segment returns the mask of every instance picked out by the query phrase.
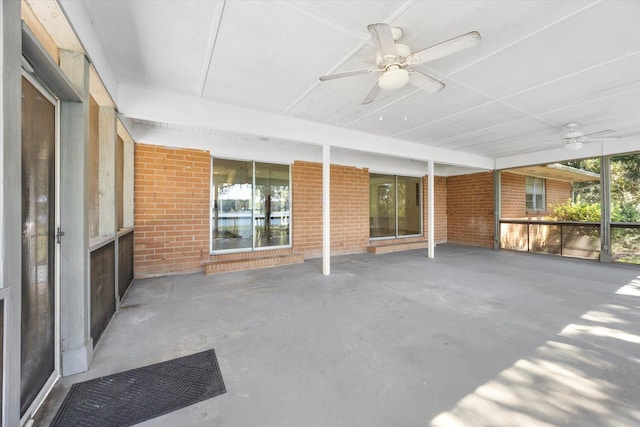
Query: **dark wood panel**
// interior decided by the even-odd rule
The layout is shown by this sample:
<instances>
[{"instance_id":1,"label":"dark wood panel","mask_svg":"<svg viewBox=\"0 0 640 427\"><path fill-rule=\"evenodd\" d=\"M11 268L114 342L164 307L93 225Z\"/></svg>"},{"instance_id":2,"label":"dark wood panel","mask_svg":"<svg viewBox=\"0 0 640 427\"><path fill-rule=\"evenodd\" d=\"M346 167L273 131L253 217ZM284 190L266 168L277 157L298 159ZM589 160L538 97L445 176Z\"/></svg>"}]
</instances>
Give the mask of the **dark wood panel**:
<instances>
[{"instance_id":1,"label":"dark wood panel","mask_svg":"<svg viewBox=\"0 0 640 427\"><path fill-rule=\"evenodd\" d=\"M118 285L120 298L122 299L133 279L133 272L134 256L133 252L134 246L134 233L132 231L127 234L120 236L118 249L119 253L118 266Z\"/></svg>"},{"instance_id":2,"label":"dark wood panel","mask_svg":"<svg viewBox=\"0 0 640 427\"><path fill-rule=\"evenodd\" d=\"M116 303L115 298L115 241L114 241L92 252L90 257L91 267L90 281L91 293L91 335L95 346L103 333L115 312Z\"/></svg>"}]
</instances>

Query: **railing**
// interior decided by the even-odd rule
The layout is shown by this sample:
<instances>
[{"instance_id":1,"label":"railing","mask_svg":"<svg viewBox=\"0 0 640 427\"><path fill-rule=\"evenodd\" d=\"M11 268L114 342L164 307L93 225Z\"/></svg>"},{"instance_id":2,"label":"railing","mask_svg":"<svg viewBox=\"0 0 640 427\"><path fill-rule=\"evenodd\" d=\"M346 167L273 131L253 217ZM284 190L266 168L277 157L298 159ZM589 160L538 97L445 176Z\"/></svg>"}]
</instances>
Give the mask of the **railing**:
<instances>
[{"instance_id":1,"label":"railing","mask_svg":"<svg viewBox=\"0 0 640 427\"><path fill-rule=\"evenodd\" d=\"M581 222L537 220L503 219L500 222L500 247L505 249L530 252L556 254L563 256L591 259L598 259L600 254L601 239L599 222ZM611 240L611 254L613 261L640 264L640 223L610 223Z\"/></svg>"},{"instance_id":2,"label":"railing","mask_svg":"<svg viewBox=\"0 0 640 427\"><path fill-rule=\"evenodd\" d=\"M563 256L591 259L598 259L600 254L600 223L594 222L584 222L504 219L500 221L500 247L506 249L531 252L555 254Z\"/></svg>"}]
</instances>

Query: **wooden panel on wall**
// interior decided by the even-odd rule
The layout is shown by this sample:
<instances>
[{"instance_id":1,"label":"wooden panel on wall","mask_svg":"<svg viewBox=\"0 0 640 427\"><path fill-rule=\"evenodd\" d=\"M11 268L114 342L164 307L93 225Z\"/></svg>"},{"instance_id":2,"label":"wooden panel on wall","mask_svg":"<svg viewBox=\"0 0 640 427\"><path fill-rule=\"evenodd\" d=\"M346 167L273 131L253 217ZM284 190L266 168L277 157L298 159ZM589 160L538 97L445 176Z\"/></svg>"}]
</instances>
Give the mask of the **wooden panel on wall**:
<instances>
[{"instance_id":1,"label":"wooden panel on wall","mask_svg":"<svg viewBox=\"0 0 640 427\"><path fill-rule=\"evenodd\" d=\"M99 107L94 99L90 96L89 111L89 143L88 188L89 195L88 199L89 209L89 239L99 236L99 144Z\"/></svg>"},{"instance_id":2,"label":"wooden panel on wall","mask_svg":"<svg viewBox=\"0 0 640 427\"><path fill-rule=\"evenodd\" d=\"M124 142L120 136L117 136L116 145L116 196L117 210L116 214L117 222L117 230L124 228L124 215L123 217L124 200Z\"/></svg>"},{"instance_id":3,"label":"wooden panel on wall","mask_svg":"<svg viewBox=\"0 0 640 427\"><path fill-rule=\"evenodd\" d=\"M134 235L133 230L128 233L119 237L118 252L118 289L119 297L122 299L126 291L134 278L133 271L133 265Z\"/></svg>"},{"instance_id":4,"label":"wooden panel on wall","mask_svg":"<svg viewBox=\"0 0 640 427\"><path fill-rule=\"evenodd\" d=\"M91 337L95 346L106 328L116 310L115 289L115 241L113 241L94 251L90 255L90 289L91 293L90 298Z\"/></svg>"}]
</instances>

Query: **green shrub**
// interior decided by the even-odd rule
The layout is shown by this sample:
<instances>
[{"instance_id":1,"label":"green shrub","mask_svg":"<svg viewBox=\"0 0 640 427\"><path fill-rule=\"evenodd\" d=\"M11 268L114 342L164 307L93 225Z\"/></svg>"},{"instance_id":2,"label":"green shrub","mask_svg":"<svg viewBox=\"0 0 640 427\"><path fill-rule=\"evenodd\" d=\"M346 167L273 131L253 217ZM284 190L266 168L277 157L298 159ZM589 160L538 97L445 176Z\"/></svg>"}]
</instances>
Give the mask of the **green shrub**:
<instances>
[{"instance_id":1,"label":"green shrub","mask_svg":"<svg viewBox=\"0 0 640 427\"><path fill-rule=\"evenodd\" d=\"M575 203L568 199L566 203L559 205L551 205L550 207L553 212L553 219L561 221L592 222L600 222L601 214L600 203L587 203L578 198Z\"/></svg>"},{"instance_id":2,"label":"green shrub","mask_svg":"<svg viewBox=\"0 0 640 427\"><path fill-rule=\"evenodd\" d=\"M631 203L614 204L611 214L611 222L640 222L640 211L637 206Z\"/></svg>"},{"instance_id":3,"label":"green shrub","mask_svg":"<svg viewBox=\"0 0 640 427\"><path fill-rule=\"evenodd\" d=\"M598 222L600 222L601 212L599 203L588 203L578 198L575 203L568 199L566 203L559 205L551 205L549 209L553 212L552 219L560 221ZM624 204L614 204L612 208L611 217L611 221L625 223L627 222L634 223L640 222L640 211L637 206L631 203Z\"/></svg>"}]
</instances>

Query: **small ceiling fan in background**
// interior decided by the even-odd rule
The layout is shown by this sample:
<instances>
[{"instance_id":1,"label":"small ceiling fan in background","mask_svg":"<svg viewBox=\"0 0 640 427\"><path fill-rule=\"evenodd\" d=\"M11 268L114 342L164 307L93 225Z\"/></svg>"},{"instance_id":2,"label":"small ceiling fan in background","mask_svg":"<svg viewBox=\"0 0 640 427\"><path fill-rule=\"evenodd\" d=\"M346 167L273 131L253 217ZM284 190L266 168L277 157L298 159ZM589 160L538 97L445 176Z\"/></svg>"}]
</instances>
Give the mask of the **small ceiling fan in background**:
<instances>
[{"instance_id":1,"label":"small ceiling fan in background","mask_svg":"<svg viewBox=\"0 0 640 427\"><path fill-rule=\"evenodd\" d=\"M578 150L582 147L584 143L600 142L604 139L619 139L619 136L603 136L616 132L610 129L586 134L578 129L578 122L571 122L564 125L561 129L563 132L561 135L561 140L564 148L570 150Z\"/></svg>"},{"instance_id":2,"label":"small ceiling fan in background","mask_svg":"<svg viewBox=\"0 0 640 427\"><path fill-rule=\"evenodd\" d=\"M394 90L402 88L408 83L429 93L435 93L443 89L445 84L415 68L418 65L444 57L474 46L480 42L481 36L476 30L413 53L408 46L397 42L402 38L403 33L400 27L391 27L385 23L368 24L368 30L377 48L377 55L375 67L355 70L325 75L318 78L322 81L377 72L381 73L376 83L362 101L361 104L368 104L372 102L381 90Z\"/></svg>"}]
</instances>

